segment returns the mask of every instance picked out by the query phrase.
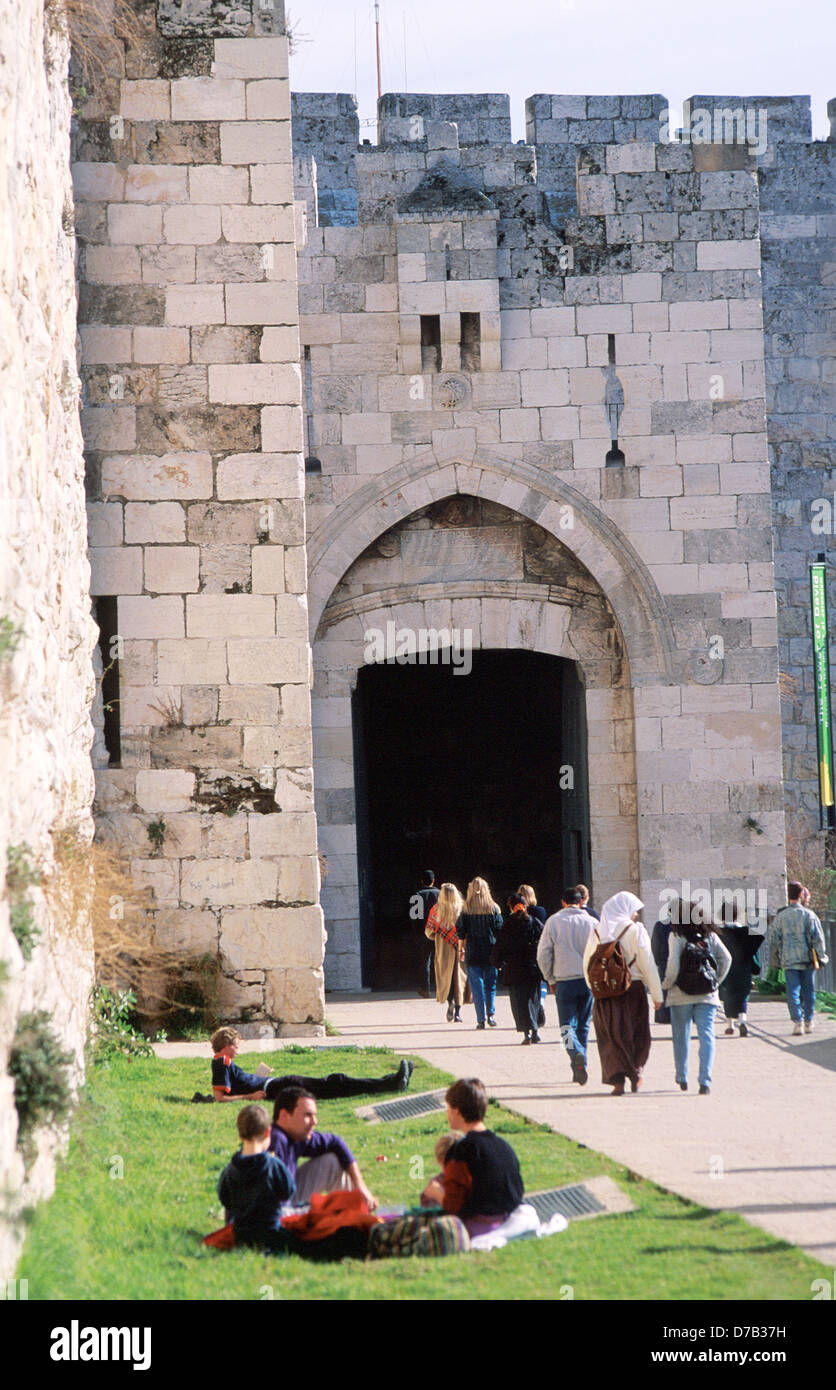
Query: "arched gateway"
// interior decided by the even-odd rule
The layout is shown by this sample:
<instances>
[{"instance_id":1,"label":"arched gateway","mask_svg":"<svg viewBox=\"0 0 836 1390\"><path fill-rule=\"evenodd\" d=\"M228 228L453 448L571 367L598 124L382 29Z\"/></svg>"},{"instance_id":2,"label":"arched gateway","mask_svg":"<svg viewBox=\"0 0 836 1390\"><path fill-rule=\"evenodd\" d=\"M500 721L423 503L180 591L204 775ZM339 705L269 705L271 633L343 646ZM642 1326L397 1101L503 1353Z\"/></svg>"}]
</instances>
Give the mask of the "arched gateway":
<instances>
[{"instance_id":1,"label":"arched gateway","mask_svg":"<svg viewBox=\"0 0 836 1390\"><path fill-rule=\"evenodd\" d=\"M665 681L674 654L664 623L651 621L664 607L643 565L580 493L525 465L514 467L481 454L464 463L442 463L430 455L406 479L379 477L311 542L311 590L323 591L336 556L354 557L317 614L313 724L320 847L328 862L322 897L329 937L325 976L331 988L409 984L409 923L406 904L424 861L462 884L477 871L489 877L499 893L530 877L550 905L565 879L591 878L597 897L640 883L630 645L644 680ZM624 623L590 568L593 564L607 575Z\"/></svg>"}]
</instances>

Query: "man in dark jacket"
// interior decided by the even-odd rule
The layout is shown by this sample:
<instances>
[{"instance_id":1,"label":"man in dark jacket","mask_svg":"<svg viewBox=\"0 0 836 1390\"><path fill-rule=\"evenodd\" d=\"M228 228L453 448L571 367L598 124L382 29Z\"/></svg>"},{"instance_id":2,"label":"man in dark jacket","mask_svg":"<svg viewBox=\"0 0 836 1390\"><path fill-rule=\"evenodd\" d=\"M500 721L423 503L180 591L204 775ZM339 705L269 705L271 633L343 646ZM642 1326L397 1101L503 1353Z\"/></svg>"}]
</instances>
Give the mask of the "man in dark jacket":
<instances>
[{"instance_id":1,"label":"man in dark jacket","mask_svg":"<svg viewBox=\"0 0 836 1390\"><path fill-rule=\"evenodd\" d=\"M418 992L421 998L429 998L433 992L433 967L435 951L434 943L422 935L431 910L438 900L439 891L435 884L434 871L426 869L421 874L421 887L410 898L409 920L421 923L420 963Z\"/></svg>"}]
</instances>

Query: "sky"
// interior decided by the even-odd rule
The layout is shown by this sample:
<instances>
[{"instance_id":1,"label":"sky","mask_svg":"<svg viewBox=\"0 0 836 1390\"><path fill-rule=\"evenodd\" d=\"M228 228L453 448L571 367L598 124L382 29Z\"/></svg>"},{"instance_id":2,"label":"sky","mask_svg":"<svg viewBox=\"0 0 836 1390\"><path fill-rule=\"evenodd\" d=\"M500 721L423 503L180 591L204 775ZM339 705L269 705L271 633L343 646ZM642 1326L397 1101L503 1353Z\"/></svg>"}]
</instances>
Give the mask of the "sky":
<instances>
[{"instance_id":1,"label":"sky","mask_svg":"<svg viewBox=\"0 0 836 1390\"><path fill-rule=\"evenodd\" d=\"M676 110L694 93L749 96L811 94L814 138L827 138L826 104L836 93L836 0L670 0L471 0L380 0L383 92L502 92L510 94L514 140L524 138L524 98L536 93L583 94L662 93ZM375 141L376 74L373 0L286 0L290 20L301 41L291 63L291 84L295 90L348 92L358 94L362 137Z\"/></svg>"}]
</instances>

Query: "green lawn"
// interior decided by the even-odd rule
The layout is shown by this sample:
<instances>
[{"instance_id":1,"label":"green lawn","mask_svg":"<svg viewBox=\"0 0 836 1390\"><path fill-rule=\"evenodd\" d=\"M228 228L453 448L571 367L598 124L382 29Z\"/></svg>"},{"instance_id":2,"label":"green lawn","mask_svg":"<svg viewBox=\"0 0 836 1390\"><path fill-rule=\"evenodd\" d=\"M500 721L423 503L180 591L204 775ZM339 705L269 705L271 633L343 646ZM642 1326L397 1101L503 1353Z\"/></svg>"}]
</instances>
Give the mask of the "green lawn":
<instances>
[{"instance_id":1,"label":"green lawn","mask_svg":"<svg viewBox=\"0 0 836 1390\"><path fill-rule=\"evenodd\" d=\"M487 1123L515 1146L529 1192L606 1172L627 1189L638 1211L571 1224L567 1232L539 1241L519 1242L500 1251L442 1259L312 1264L295 1257L273 1258L243 1250L223 1254L201 1247L201 1236L223 1223L215 1189L219 1172L237 1146L234 1106L192 1106L188 1100L195 1089L208 1090L208 1060L161 1061L155 1058L94 1067L73 1124L69 1153L59 1173L55 1197L35 1212L17 1276L29 1280L29 1299L459 1299L551 1299L810 1299L810 1284L825 1268L796 1249L755 1229L736 1216L705 1210L634 1176L610 1160L492 1104ZM320 1127L340 1132L352 1146L371 1188L383 1203L416 1201L424 1181L435 1171L431 1148L443 1122L440 1117L373 1126L355 1116L360 1100L319 1103ZM377 1075L390 1067L386 1049L324 1049L282 1048L276 1069ZM411 1088L418 1091L448 1083L451 1078L417 1059ZM252 1070L264 1056L251 1054L238 1060Z\"/></svg>"}]
</instances>

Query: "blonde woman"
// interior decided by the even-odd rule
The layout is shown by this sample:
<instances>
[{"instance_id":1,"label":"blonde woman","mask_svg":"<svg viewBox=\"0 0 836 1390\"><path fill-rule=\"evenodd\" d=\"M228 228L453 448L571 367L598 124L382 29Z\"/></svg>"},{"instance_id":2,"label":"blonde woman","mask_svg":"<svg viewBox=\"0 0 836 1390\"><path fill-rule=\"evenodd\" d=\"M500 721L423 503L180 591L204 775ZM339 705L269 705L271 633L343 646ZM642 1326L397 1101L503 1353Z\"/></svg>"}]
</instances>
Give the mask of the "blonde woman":
<instances>
[{"instance_id":1,"label":"blonde woman","mask_svg":"<svg viewBox=\"0 0 836 1390\"><path fill-rule=\"evenodd\" d=\"M491 964L491 955L502 924L502 915L485 880L478 877L470 882L463 910L458 920L456 929L459 939L465 943L465 964L477 1017L477 1029L484 1030L486 1025L493 1027L497 1026L494 1014L497 977L496 967Z\"/></svg>"},{"instance_id":2,"label":"blonde woman","mask_svg":"<svg viewBox=\"0 0 836 1390\"><path fill-rule=\"evenodd\" d=\"M440 886L438 901L431 909L425 929L425 936L435 943L435 973L437 1002L447 1003L447 1022L462 1022L461 1004L470 1000L467 979L461 958L462 950L456 930L456 924L462 912L463 900L455 884L445 883Z\"/></svg>"}]
</instances>

